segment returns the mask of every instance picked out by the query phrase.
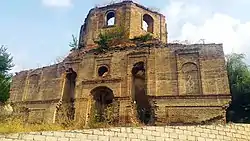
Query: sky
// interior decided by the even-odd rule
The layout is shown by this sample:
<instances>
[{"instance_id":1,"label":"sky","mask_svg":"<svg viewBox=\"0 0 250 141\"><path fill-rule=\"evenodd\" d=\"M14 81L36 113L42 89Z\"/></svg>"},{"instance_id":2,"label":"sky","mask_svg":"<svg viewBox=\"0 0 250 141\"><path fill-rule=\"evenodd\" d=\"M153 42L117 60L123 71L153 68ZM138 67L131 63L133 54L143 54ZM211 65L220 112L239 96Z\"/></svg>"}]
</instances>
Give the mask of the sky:
<instances>
[{"instance_id":1,"label":"sky","mask_svg":"<svg viewBox=\"0 0 250 141\"><path fill-rule=\"evenodd\" d=\"M8 51L13 57L15 66L11 72L17 72L23 70L46 66L54 63L60 58L66 57L70 50L69 43L72 39L72 34L78 36L80 28L89 10L94 7L110 3L110 0L25 0L0 0L0 45L6 45ZM200 39L204 39L205 43L223 43L225 55L233 52L238 53L244 53L246 56L246 62L250 65L250 8L250 0L153 0L136 0L134 1L147 7L155 9L165 15L168 29L168 42L177 42L185 43L185 39L190 43L201 43Z\"/></svg>"}]
</instances>

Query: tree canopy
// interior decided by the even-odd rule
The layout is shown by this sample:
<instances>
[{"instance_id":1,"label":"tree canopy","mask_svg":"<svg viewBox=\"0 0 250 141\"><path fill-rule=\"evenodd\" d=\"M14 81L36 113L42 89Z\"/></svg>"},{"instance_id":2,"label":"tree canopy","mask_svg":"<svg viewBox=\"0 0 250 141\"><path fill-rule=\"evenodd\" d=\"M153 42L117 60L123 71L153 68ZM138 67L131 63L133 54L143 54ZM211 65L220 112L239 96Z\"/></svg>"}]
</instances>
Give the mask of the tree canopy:
<instances>
[{"instance_id":1,"label":"tree canopy","mask_svg":"<svg viewBox=\"0 0 250 141\"><path fill-rule=\"evenodd\" d=\"M229 81L230 89L232 97L232 101L229 108L228 107L227 116L227 120L233 122L250 123L250 72L249 68L245 62L244 61L245 57L244 54L238 54L234 53L227 56L226 57L227 65L226 63L227 68Z\"/></svg>"},{"instance_id":2,"label":"tree canopy","mask_svg":"<svg viewBox=\"0 0 250 141\"><path fill-rule=\"evenodd\" d=\"M13 58L11 56L8 52L7 54L7 49L6 47L2 45L0 48L0 102L5 102L9 97L10 84L11 80L11 74L10 76L9 72L14 65L12 63Z\"/></svg>"}]
</instances>

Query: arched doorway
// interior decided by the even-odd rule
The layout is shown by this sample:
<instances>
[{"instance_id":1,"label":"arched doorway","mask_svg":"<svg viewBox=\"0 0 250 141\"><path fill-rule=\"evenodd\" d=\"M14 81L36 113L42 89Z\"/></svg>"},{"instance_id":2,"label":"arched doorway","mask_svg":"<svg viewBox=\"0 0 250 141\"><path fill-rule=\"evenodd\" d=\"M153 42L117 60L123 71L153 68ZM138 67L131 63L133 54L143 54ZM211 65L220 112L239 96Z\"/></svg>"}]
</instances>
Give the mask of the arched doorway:
<instances>
[{"instance_id":1,"label":"arched doorway","mask_svg":"<svg viewBox=\"0 0 250 141\"><path fill-rule=\"evenodd\" d=\"M137 113L140 120L142 122L146 124L148 124L151 119L152 115L151 108L146 91L147 90L146 83L146 78L145 71L146 73L144 62L139 62L135 64L134 65L132 69L132 95L133 99L136 103Z\"/></svg>"},{"instance_id":2,"label":"arched doorway","mask_svg":"<svg viewBox=\"0 0 250 141\"><path fill-rule=\"evenodd\" d=\"M105 119L107 115L105 115L106 113L106 111L105 111L108 107L109 106L113 103L114 99L114 95L112 90L110 88L103 86L98 87L94 88L91 92L92 96L93 96L94 104L92 108L95 108L95 117L97 122L101 122L105 121Z\"/></svg>"}]
</instances>

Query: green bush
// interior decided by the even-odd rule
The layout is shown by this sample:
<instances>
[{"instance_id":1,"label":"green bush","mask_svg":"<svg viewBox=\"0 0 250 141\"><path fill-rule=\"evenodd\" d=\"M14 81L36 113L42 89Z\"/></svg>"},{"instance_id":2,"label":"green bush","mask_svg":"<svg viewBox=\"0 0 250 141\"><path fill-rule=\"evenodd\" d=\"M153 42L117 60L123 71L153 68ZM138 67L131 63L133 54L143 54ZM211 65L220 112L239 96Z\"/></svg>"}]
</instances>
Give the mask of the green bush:
<instances>
[{"instance_id":1,"label":"green bush","mask_svg":"<svg viewBox=\"0 0 250 141\"><path fill-rule=\"evenodd\" d=\"M153 37L149 32L148 34L135 37L132 39L130 40L134 41L138 41L145 42L153 39Z\"/></svg>"},{"instance_id":2,"label":"green bush","mask_svg":"<svg viewBox=\"0 0 250 141\"><path fill-rule=\"evenodd\" d=\"M125 30L121 27L117 28L116 28L105 31L106 32L101 32L98 37L99 39L94 43L98 44L98 50L100 51L104 51L108 50L109 47L115 45L116 45L122 42L126 39L125 36Z\"/></svg>"}]
</instances>

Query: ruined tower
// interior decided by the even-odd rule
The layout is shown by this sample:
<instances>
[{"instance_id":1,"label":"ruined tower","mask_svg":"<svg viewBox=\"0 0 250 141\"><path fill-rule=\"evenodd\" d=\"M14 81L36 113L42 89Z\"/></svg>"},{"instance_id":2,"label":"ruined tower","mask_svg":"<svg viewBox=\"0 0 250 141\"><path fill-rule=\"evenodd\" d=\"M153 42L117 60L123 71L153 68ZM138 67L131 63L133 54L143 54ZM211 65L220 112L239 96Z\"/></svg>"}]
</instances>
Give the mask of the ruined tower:
<instances>
[{"instance_id":1,"label":"ruined tower","mask_svg":"<svg viewBox=\"0 0 250 141\"><path fill-rule=\"evenodd\" d=\"M140 122L146 124L171 124L176 123L180 124L190 123L225 122L225 112L231 98L229 88L223 48L222 44L196 44L188 45L167 43L167 34L165 18L162 14L151 10L131 1L126 1L101 7L91 9L81 28L79 39L79 48L72 51L61 63L32 70L23 71L16 74L13 78L11 89L10 101L27 109L28 121L58 122L61 117L65 116L69 119L85 124L89 123L90 119L96 118L100 122L105 121L108 108L111 113L113 122L120 123ZM97 113L93 116L93 111Z\"/></svg>"},{"instance_id":2,"label":"ruined tower","mask_svg":"<svg viewBox=\"0 0 250 141\"><path fill-rule=\"evenodd\" d=\"M94 41L98 39L98 35L102 32L105 32L111 30L124 30L124 38L132 39L132 38L136 37L150 33L156 38L165 43L167 42L167 33L165 20L165 16L157 12L151 10L136 3L129 1L125 1L123 2L114 4L103 7L98 7L91 9L84 23L81 27L80 38L80 45L87 46L91 46L95 44Z\"/></svg>"}]
</instances>

